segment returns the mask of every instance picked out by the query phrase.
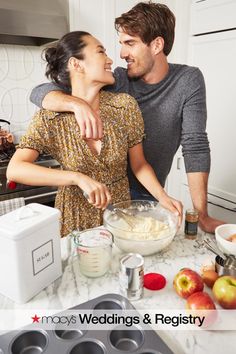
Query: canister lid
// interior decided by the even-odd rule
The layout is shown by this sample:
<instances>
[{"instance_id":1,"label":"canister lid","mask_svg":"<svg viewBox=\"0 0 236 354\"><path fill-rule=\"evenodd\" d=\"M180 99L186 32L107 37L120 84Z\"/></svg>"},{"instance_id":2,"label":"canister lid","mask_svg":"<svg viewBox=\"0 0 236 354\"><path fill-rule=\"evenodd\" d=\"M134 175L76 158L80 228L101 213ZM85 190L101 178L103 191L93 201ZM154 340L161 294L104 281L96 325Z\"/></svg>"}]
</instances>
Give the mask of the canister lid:
<instances>
[{"instance_id":1,"label":"canister lid","mask_svg":"<svg viewBox=\"0 0 236 354\"><path fill-rule=\"evenodd\" d=\"M35 232L41 228L55 220L59 223L60 210L40 204L36 203L32 203L15 210L0 217L0 237L7 238L11 239L16 241L25 237L30 233Z\"/></svg>"},{"instance_id":2,"label":"canister lid","mask_svg":"<svg viewBox=\"0 0 236 354\"><path fill-rule=\"evenodd\" d=\"M143 257L139 254L135 253L129 253L121 259L121 267L124 267L130 269L134 269L140 267L144 265L144 261Z\"/></svg>"}]
</instances>

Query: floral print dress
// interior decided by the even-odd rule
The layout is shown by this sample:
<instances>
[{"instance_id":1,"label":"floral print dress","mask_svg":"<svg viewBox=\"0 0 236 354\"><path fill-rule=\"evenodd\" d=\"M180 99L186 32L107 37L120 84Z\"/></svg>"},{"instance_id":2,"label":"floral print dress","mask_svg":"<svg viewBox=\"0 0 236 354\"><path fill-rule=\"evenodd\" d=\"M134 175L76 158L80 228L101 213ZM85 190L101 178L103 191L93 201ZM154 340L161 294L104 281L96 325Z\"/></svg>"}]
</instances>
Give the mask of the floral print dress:
<instances>
[{"instance_id":1,"label":"floral print dress","mask_svg":"<svg viewBox=\"0 0 236 354\"><path fill-rule=\"evenodd\" d=\"M106 185L111 193L113 203L123 201L130 198L127 174L127 157L128 149L141 142L144 136L144 126L142 117L138 105L134 99L127 94L116 94L104 91L100 92L100 114L103 124L104 135L101 145L101 150L99 154L94 153L87 144L85 140L81 138L80 129L76 121L74 114L69 112L59 113L42 109L35 114L26 133L21 139L19 148L28 148L37 150L40 153L48 153L59 162L63 170L78 171ZM61 235L65 236L74 230L91 228L102 224L103 211L92 206L83 195L83 191L77 186L63 186L58 188L55 206L61 211Z\"/></svg>"}]
</instances>

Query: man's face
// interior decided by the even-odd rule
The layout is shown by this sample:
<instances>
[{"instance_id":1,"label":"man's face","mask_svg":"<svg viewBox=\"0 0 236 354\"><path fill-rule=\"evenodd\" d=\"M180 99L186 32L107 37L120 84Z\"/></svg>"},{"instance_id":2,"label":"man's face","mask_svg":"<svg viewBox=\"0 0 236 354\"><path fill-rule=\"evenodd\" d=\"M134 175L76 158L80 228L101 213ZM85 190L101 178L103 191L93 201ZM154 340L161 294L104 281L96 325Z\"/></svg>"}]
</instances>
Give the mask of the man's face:
<instances>
[{"instance_id":1,"label":"man's face","mask_svg":"<svg viewBox=\"0 0 236 354\"><path fill-rule=\"evenodd\" d=\"M127 64L127 68L128 76L132 78L143 78L150 73L154 65L154 58L151 52L151 48L142 41L139 36L132 36L120 30L119 33L119 41L121 45L120 56L121 58L126 60Z\"/></svg>"}]
</instances>

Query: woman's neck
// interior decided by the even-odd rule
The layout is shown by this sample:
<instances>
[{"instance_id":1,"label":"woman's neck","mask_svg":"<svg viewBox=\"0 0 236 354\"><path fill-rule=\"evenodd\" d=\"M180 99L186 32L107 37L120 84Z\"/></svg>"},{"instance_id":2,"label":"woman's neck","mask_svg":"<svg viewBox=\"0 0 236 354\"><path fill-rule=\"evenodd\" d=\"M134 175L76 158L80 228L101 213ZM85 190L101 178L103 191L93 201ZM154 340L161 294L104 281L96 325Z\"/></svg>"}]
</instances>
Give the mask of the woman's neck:
<instances>
[{"instance_id":1,"label":"woman's neck","mask_svg":"<svg viewBox=\"0 0 236 354\"><path fill-rule=\"evenodd\" d=\"M89 103L91 107L95 110L99 110L99 95L101 87L98 87L98 85L86 84L80 81L76 80L74 83L72 79L71 83L72 87L72 95L76 97L80 98L84 100L88 103ZM78 83L79 81L79 85Z\"/></svg>"}]
</instances>

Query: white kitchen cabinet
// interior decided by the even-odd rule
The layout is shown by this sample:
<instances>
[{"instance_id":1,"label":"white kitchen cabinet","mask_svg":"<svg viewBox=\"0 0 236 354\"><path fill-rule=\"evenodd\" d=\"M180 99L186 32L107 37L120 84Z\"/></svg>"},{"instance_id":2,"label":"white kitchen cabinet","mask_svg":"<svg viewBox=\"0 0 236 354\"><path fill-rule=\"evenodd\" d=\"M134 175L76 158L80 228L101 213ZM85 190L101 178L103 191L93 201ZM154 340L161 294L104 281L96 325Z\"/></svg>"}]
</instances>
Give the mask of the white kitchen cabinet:
<instances>
[{"instance_id":1,"label":"white kitchen cabinet","mask_svg":"<svg viewBox=\"0 0 236 354\"><path fill-rule=\"evenodd\" d=\"M235 133L236 123L235 119L236 115L236 92L235 88L236 74L235 64L236 54L236 30L231 31L215 33L205 36L201 36L193 37L191 41L191 64L199 67L202 71L205 78L206 85L208 117L207 128L210 142L212 163L211 172L209 182L209 191L226 199L236 203L236 173L235 158L236 144Z\"/></svg>"},{"instance_id":2,"label":"white kitchen cabinet","mask_svg":"<svg viewBox=\"0 0 236 354\"><path fill-rule=\"evenodd\" d=\"M181 186L183 178L182 174L184 173L185 169L183 165L184 163L181 151L181 147L179 149L174 157L170 173L169 173L165 186L166 191L167 189L168 194L178 199L181 199Z\"/></svg>"},{"instance_id":3,"label":"white kitchen cabinet","mask_svg":"<svg viewBox=\"0 0 236 354\"><path fill-rule=\"evenodd\" d=\"M233 203L229 201L214 195L210 193L208 193L208 209L209 215L213 216L217 219L224 220L225 222L232 223L236 223L236 208L235 203ZM184 206L185 206L185 209L191 208L192 204L191 198L188 186L187 184L182 183L180 188L181 190L182 201Z\"/></svg>"},{"instance_id":4,"label":"white kitchen cabinet","mask_svg":"<svg viewBox=\"0 0 236 354\"><path fill-rule=\"evenodd\" d=\"M192 0L192 10L191 33L192 35L197 34L203 34L233 28L235 28L236 6L236 0Z\"/></svg>"},{"instance_id":5,"label":"white kitchen cabinet","mask_svg":"<svg viewBox=\"0 0 236 354\"><path fill-rule=\"evenodd\" d=\"M235 155L236 147L235 130L236 126L235 122L236 112L236 92L235 88L236 76L235 62L236 54L236 1L208 0L203 1L193 1L192 12L191 36L189 47L189 64L200 68L204 75L206 84L208 117L207 128L210 143L212 164L209 182L208 205L209 211L213 217L224 219L229 222L236 223L236 178ZM180 197L184 203L185 207L189 207L191 202L185 174L178 171L173 172L177 177L181 175L181 184L178 197ZM180 165L182 170L183 164Z\"/></svg>"}]
</instances>

